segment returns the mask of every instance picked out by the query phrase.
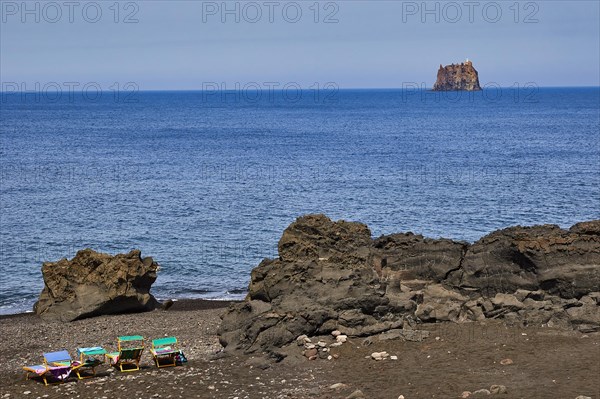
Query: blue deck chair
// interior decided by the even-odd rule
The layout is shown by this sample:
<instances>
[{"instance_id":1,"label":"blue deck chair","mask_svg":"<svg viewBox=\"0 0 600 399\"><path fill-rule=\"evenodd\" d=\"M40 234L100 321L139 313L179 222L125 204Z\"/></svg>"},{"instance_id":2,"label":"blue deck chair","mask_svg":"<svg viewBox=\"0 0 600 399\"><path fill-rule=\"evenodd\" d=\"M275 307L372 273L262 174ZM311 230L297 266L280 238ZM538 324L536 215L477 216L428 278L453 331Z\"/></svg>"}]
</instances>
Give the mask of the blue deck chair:
<instances>
[{"instance_id":1,"label":"blue deck chair","mask_svg":"<svg viewBox=\"0 0 600 399\"><path fill-rule=\"evenodd\" d=\"M67 380L72 370L71 358L67 350L63 350L61 351L45 353L43 354L44 360L43 364L22 367L26 372L26 379L29 379L33 374L38 377L41 377L45 385L52 383L60 383Z\"/></svg>"}]
</instances>

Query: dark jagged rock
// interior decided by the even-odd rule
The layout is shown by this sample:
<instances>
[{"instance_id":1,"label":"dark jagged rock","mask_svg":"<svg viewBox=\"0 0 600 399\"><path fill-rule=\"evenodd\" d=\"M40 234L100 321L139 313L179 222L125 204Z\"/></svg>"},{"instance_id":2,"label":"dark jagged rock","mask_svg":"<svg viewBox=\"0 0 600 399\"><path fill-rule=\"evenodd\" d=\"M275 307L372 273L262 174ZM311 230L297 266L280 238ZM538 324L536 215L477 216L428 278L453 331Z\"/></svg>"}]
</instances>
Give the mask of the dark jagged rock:
<instances>
[{"instance_id":1,"label":"dark jagged rock","mask_svg":"<svg viewBox=\"0 0 600 399\"><path fill-rule=\"evenodd\" d=\"M343 262L364 262L371 244L371 232L365 224L342 221L334 222L322 215L308 215L293 223L285 230L279 242L278 247L279 256L282 261L311 260L317 261L321 259L326 258L332 262L339 260Z\"/></svg>"},{"instance_id":2,"label":"dark jagged rock","mask_svg":"<svg viewBox=\"0 0 600 399\"><path fill-rule=\"evenodd\" d=\"M410 233L394 234L381 237L373 241L372 252L375 258L374 266L380 276L404 280L418 279L439 282L443 281L451 271L456 270L468 246L467 242L457 242L446 239L431 239Z\"/></svg>"},{"instance_id":3,"label":"dark jagged rock","mask_svg":"<svg viewBox=\"0 0 600 399\"><path fill-rule=\"evenodd\" d=\"M467 60L465 63L448 65L444 67L441 64L438 72L436 82L433 87L433 91L454 91L458 90L471 91L477 91L481 90L478 73L473 66L471 61Z\"/></svg>"},{"instance_id":4,"label":"dark jagged rock","mask_svg":"<svg viewBox=\"0 0 600 399\"><path fill-rule=\"evenodd\" d=\"M266 353L277 359L285 356L280 350L301 335L318 336L337 330L349 336L368 336L403 327L404 323L446 321L460 322L490 318L502 318L511 323L551 325L588 331L600 331L600 221L580 223L565 231L556 226L514 227L494 232L473 244L443 239L429 239L410 233L385 236L372 240L368 227L363 224L343 221L334 222L323 215L308 215L298 219L286 229L279 243L279 259L264 259L252 272L248 296L244 302L232 305L223 316L219 332L220 341L227 352Z\"/></svg>"},{"instance_id":5,"label":"dark jagged rock","mask_svg":"<svg viewBox=\"0 0 600 399\"><path fill-rule=\"evenodd\" d=\"M600 235L600 220L595 220L593 221L581 222L574 225L569 229L570 232L579 234L594 235Z\"/></svg>"},{"instance_id":6,"label":"dark jagged rock","mask_svg":"<svg viewBox=\"0 0 600 399\"><path fill-rule=\"evenodd\" d=\"M600 279L600 235L598 235L598 223L591 222L577 224L570 230L564 230L555 225L548 225L529 227L512 227L491 233L470 246L464 258L461 268L448 279L448 283L461 288L476 288L481 295L492 296L498 293L512 293L518 289L533 290L541 289L552 295L557 295L563 298L579 298L588 293L599 289Z\"/></svg>"},{"instance_id":7,"label":"dark jagged rock","mask_svg":"<svg viewBox=\"0 0 600 399\"><path fill-rule=\"evenodd\" d=\"M376 329L377 320L370 315L378 305L386 302L378 285L373 285L377 280L372 268L368 267L371 241L371 233L365 225L358 223L339 222L335 223L322 215L311 215L299 219L287 228L279 243L280 258L275 260L265 259L252 272L247 301L238 305L224 317L220 330L220 340L224 345L251 352L260 351L266 347L278 347L290 342L302 334L315 335L318 331L325 333L333 330L338 321L349 328L360 326Z\"/></svg>"},{"instance_id":8,"label":"dark jagged rock","mask_svg":"<svg viewBox=\"0 0 600 399\"><path fill-rule=\"evenodd\" d=\"M160 305L149 292L151 286L157 277L158 264L150 257L142 258L139 250L134 250L126 254L111 255L95 252L89 248L78 252L72 260L63 259L57 262L44 262L42 269L45 285L39 299L34 306L34 311L44 319L51 320L69 321L106 314L147 311L154 309Z\"/></svg>"}]
</instances>

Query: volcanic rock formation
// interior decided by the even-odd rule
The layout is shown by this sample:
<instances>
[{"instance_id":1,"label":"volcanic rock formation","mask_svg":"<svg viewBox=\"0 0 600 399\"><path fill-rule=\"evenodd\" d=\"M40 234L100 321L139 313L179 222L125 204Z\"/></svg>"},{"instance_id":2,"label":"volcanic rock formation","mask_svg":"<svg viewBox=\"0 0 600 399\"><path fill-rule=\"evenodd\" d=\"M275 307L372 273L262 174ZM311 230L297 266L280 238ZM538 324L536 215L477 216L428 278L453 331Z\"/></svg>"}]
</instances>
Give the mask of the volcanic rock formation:
<instances>
[{"instance_id":1,"label":"volcanic rock formation","mask_svg":"<svg viewBox=\"0 0 600 399\"><path fill-rule=\"evenodd\" d=\"M502 318L508 323L544 325L578 329L583 332L600 331L600 221L578 223L566 231L554 225L527 227L512 227L491 233L473 244L445 239L430 239L410 233L383 236L373 240L369 228L365 224L342 221L334 222L323 215L308 215L298 219L285 230L278 246L279 258L263 260L252 272L248 295L243 303L233 304L224 316L218 334L226 352L264 353L279 359L285 356L280 350L301 335L318 336L337 331L349 336L368 336L403 327L406 323L479 321L488 318Z\"/></svg>"},{"instance_id":2,"label":"volcanic rock formation","mask_svg":"<svg viewBox=\"0 0 600 399\"><path fill-rule=\"evenodd\" d=\"M454 91L458 90L473 91L477 91L481 90L478 73L473 66L471 61L467 60L465 63L448 65L444 67L441 64L437 75L437 80L433 87L433 91Z\"/></svg>"},{"instance_id":3,"label":"volcanic rock formation","mask_svg":"<svg viewBox=\"0 0 600 399\"><path fill-rule=\"evenodd\" d=\"M99 315L154 310L160 303L149 293L150 287L157 277L158 264L150 257L142 258L139 250L133 250L127 254L110 255L96 252L90 249L78 251L72 260L63 259L56 262L46 262L41 266L45 285L33 310L44 319L51 320L70 321Z\"/></svg>"}]
</instances>

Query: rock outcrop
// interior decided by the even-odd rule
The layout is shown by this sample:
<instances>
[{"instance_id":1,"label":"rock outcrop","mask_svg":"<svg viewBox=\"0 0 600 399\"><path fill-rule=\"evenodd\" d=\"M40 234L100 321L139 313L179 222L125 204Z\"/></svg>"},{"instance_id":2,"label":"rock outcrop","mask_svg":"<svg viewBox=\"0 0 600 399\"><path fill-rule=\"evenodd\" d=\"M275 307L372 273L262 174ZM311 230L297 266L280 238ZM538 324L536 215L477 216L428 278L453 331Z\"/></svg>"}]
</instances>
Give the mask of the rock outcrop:
<instances>
[{"instance_id":1,"label":"rock outcrop","mask_svg":"<svg viewBox=\"0 0 600 399\"><path fill-rule=\"evenodd\" d=\"M565 299L580 298L590 292L599 290L600 272L600 221L577 224L569 230L564 230L555 225L548 225L529 227L513 227L494 232L484 237L469 247L460 269L453 273L446 282L460 288L475 288L483 295L491 297L497 293L512 293L518 289L533 290L540 289L549 294L558 296Z\"/></svg>"},{"instance_id":2,"label":"rock outcrop","mask_svg":"<svg viewBox=\"0 0 600 399\"><path fill-rule=\"evenodd\" d=\"M441 64L438 72L436 82L433 87L433 91L454 91L458 90L471 91L477 91L481 90L478 73L473 66L471 61L467 60L465 63L448 65L444 67Z\"/></svg>"},{"instance_id":3,"label":"rock outcrop","mask_svg":"<svg viewBox=\"0 0 600 399\"><path fill-rule=\"evenodd\" d=\"M407 323L450 321L454 322L479 321L488 318L502 318L508 323L547 325L590 331L600 331L600 221L580 223L567 230L551 225L531 227L513 227L492 233L473 244L445 239L429 239L412 233L383 236L373 240L367 225L342 221L334 222L323 215L308 215L298 219L286 229L279 243L279 259L264 259L252 272L248 295L244 302L233 305L223 317L219 332L220 341L227 352L266 353L276 358L285 356L280 349L303 335L318 336L337 331L349 336L368 336L403 327Z\"/></svg>"},{"instance_id":4,"label":"rock outcrop","mask_svg":"<svg viewBox=\"0 0 600 399\"><path fill-rule=\"evenodd\" d=\"M46 262L41 266L45 285L33 310L44 319L51 320L70 321L99 315L154 310L160 303L149 293L151 285L157 278L158 265L151 257L141 258L140 250L134 250L126 254L111 255L95 252L89 248L78 252L72 260L63 259L56 262Z\"/></svg>"}]
</instances>

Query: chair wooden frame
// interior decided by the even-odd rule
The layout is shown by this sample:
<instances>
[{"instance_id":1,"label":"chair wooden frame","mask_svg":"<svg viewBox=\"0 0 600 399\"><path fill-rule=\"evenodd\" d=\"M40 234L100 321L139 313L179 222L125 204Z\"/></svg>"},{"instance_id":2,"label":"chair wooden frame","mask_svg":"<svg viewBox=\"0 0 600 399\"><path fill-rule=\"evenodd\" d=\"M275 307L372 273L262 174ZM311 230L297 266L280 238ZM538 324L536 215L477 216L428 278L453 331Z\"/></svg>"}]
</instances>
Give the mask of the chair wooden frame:
<instances>
[{"instance_id":1,"label":"chair wooden frame","mask_svg":"<svg viewBox=\"0 0 600 399\"><path fill-rule=\"evenodd\" d=\"M26 381L30 378L32 374L41 378L46 386L50 384L63 383L69 378L71 372L74 368L70 355L65 349L60 351L43 353L44 362L43 364L31 366L24 366L23 369L26 373ZM49 379L56 381L49 381Z\"/></svg>"},{"instance_id":2,"label":"chair wooden frame","mask_svg":"<svg viewBox=\"0 0 600 399\"><path fill-rule=\"evenodd\" d=\"M144 336L135 335L133 336L121 336L117 338L118 352L106 353L105 357L109 360L111 365L119 368L121 372L137 371L141 368L139 367L144 347ZM135 342L136 346L124 348L122 344L127 343L130 345Z\"/></svg>"},{"instance_id":3,"label":"chair wooden frame","mask_svg":"<svg viewBox=\"0 0 600 399\"><path fill-rule=\"evenodd\" d=\"M177 342L178 342L176 337L168 337L164 338L156 339L152 341L152 347L150 350L157 368L170 367L176 366L176 358L180 351L177 347Z\"/></svg>"},{"instance_id":4,"label":"chair wooden frame","mask_svg":"<svg viewBox=\"0 0 600 399\"><path fill-rule=\"evenodd\" d=\"M81 359L76 363L78 364L74 370L79 380L80 379L84 379L94 377L96 374L95 368L105 362L105 356L107 352L104 348L100 347L90 347L86 348L78 348L77 351ZM82 375L83 369L91 369L91 375ZM97 357L102 355L102 360Z\"/></svg>"}]
</instances>

